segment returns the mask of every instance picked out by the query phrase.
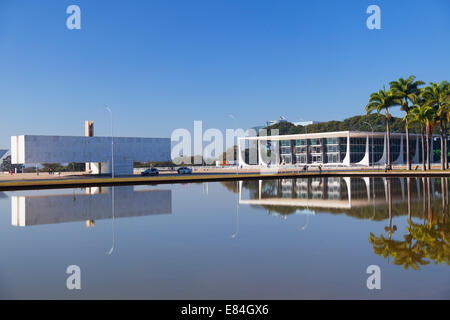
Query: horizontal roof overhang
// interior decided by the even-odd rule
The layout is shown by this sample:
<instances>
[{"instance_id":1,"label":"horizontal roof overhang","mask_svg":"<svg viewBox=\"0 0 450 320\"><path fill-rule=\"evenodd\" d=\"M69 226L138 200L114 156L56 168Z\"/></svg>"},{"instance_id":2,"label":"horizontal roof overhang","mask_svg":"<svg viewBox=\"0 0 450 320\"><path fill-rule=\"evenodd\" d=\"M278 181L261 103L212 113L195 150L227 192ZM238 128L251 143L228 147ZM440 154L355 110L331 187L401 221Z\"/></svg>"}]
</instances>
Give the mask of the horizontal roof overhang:
<instances>
[{"instance_id":1,"label":"horizontal roof overhang","mask_svg":"<svg viewBox=\"0 0 450 320\"><path fill-rule=\"evenodd\" d=\"M326 138L335 138L340 137L344 138L349 137L384 137L386 133L382 132L376 132L352 131L340 131L336 132L310 133L301 134L281 135L258 136L248 137L239 137L239 140L269 140L273 141L286 140L313 139ZM397 137L406 134L404 133L391 133L391 137ZM416 136L419 134L410 134L410 136Z\"/></svg>"}]
</instances>

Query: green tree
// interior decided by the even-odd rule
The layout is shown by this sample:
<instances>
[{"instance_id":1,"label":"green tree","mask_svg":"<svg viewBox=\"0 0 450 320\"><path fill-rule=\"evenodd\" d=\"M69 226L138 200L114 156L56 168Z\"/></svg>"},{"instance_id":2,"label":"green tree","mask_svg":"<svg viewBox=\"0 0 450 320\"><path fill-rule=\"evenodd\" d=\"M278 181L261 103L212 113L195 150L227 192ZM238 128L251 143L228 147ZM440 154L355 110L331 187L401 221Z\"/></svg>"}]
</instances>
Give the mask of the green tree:
<instances>
[{"instance_id":1,"label":"green tree","mask_svg":"<svg viewBox=\"0 0 450 320\"><path fill-rule=\"evenodd\" d=\"M422 81L415 81L415 76L412 75L406 79L400 77L398 80L390 82L390 87L391 91L401 99L401 109L408 115L411 109L409 105L409 101L413 102L416 97L420 94L419 86L426 84ZM405 128L406 134L406 157L407 169L411 170L410 154L409 133L409 128L407 120L406 122Z\"/></svg>"},{"instance_id":2,"label":"green tree","mask_svg":"<svg viewBox=\"0 0 450 320\"><path fill-rule=\"evenodd\" d=\"M395 106L401 105L401 99L390 90L386 91L385 87L383 85L383 89L371 94L370 97L369 102L366 107L366 111L368 114L375 110L376 110L378 114L383 111L384 111L386 123L387 145L387 163L388 167L391 167L391 161L390 138L390 122L391 116L389 112L389 109Z\"/></svg>"},{"instance_id":3,"label":"green tree","mask_svg":"<svg viewBox=\"0 0 450 320\"><path fill-rule=\"evenodd\" d=\"M450 84L446 81L442 81L441 83L430 82L430 85L424 88L422 95L426 101L426 104L434 109L436 114L436 123L440 124L441 146L441 170L448 168L447 161L447 155L446 144L445 142L447 138L447 122L449 110L448 110L450 105L448 96L450 88L449 89Z\"/></svg>"},{"instance_id":4,"label":"green tree","mask_svg":"<svg viewBox=\"0 0 450 320\"><path fill-rule=\"evenodd\" d=\"M421 155L422 153L422 162L423 170L426 170L425 146L424 135L425 128L427 124L427 119L432 119L434 116L434 111L430 106L425 105L425 100L420 96L414 97L414 104L410 110L405 116L405 120L408 127L411 123L418 123L420 126L421 142L422 150Z\"/></svg>"}]
</instances>

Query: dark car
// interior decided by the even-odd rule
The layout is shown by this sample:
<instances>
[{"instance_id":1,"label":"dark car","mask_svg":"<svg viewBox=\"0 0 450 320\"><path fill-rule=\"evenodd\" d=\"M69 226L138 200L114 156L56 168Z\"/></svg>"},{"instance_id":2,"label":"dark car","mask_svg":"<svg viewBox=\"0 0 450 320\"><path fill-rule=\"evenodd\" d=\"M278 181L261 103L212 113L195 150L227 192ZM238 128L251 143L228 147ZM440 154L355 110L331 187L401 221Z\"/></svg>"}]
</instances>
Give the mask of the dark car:
<instances>
[{"instance_id":1,"label":"dark car","mask_svg":"<svg viewBox=\"0 0 450 320\"><path fill-rule=\"evenodd\" d=\"M159 173L158 169L154 168L149 168L151 169L146 169L145 171L141 172L141 175L144 176L154 176L159 175Z\"/></svg>"},{"instance_id":2,"label":"dark car","mask_svg":"<svg viewBox=\"0 0 450 320\"><path fill-rule=\"evenodd\" d=\"M192 174L192 169L185 167L182 167L178 168L177 172L179 173L177 174Z\"/></svg>"}]
</instances>

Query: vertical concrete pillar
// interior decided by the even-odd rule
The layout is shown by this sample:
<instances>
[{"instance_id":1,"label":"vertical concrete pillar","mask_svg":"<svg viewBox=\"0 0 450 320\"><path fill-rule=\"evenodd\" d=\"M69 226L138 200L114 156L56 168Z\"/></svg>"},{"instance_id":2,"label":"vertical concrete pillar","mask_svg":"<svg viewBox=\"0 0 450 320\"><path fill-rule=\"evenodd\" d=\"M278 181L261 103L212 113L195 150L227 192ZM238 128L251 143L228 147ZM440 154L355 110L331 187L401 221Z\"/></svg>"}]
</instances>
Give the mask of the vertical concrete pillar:
<instances>
[{"instance_id":1,"label":"vertical concrete pillar","mask_svg":"<svg viewBox=\"0 0 450 320\"><path fill-rule=\"evenodd\" d=\"M400 138L400 150L399 155L395 161L392 162L394 163L404 164L404 155L403 157L404 150L403 135L401 135Z\"/></svg>"},{"instance_id":2,"label":"vertical concrete pillar","mask_svg":"<svg viewBox=\"0 0 450 320\"><path fill-rule=\"evenodd\" d=\"M346 155L343 161L343 164L347 166L350 166L351 162L350 153L350 133L347 133L347 150Z\"/></svg>"},{"instance_id":3,"label":"vertical concrete pillar","mask_svg":"<svg viewBox=\"0 0 450 320\"><path fill-rule=\"evenodd\" d=\"M376 163L379 165L385 165L387 162L387 136L385 133L384 138L383 153L381 159Z\"/></svg>"},{"instance_id":4,"label":"vertical concrete pillar","mask_svg":"<svg viewBox=\"0 0 450 320\"><path fill-rule=\"evenodd\" d=\"M237 148L236 152L238 156L238 166L242 165L243 161L241 151L241 140L242 139L238 138Z\"/></svg>"},{"instance_id":5,"label":"vertical concrete pillar","mask_svg":"<svg viewBox=\"0 0 450 320\"><path fill-rule=\"evenodd\" d=\"M370 165L370 160L369 143L369 137L367 134L366 139L366 143L365 154L363 158L358 164L368 166Z\"/></svg>"},{"instance_id":6,"label":"vertical concrete pillar","mask_svg":"<svg viewBox=\"0 0 450 320\"><path fill-rule=\"evenodd\" d=\"M85 136L88 137L93 137L94 135L94 121L86 120L85 121ZM85 163L85 172L89 173L93 170L90 162L86 162L88 163ZM101 170L100 173L98 174L101 174Z\"/></svg>"},{"instance_id":7,"label":"vertical concrete pillar","mask_svg":"<svg viewBox=\"0 0 450 320\"><path fill-rule=\"evenodd\" d=\"M242 153L241 147L241 143L242 139L240 138L238 138L238 143L237 150L239 161L239 166L247 166L247 163L245 161L245 154Z\"/></svg>"},{"instance_id":8,"label":"vertical concrete pillar","mask_svg":"<svg viewBox=\"0 0 450 320\"><path fill-rule=\"evenodd\" d=\"M267 164L264 160L262 146L261 141L262 143L262 141L258 139L258 147L257 145L258 151L258 164L261 166L266 166ZM266 145L267 147L267 142Z\"/></svg>"}]
</instances>

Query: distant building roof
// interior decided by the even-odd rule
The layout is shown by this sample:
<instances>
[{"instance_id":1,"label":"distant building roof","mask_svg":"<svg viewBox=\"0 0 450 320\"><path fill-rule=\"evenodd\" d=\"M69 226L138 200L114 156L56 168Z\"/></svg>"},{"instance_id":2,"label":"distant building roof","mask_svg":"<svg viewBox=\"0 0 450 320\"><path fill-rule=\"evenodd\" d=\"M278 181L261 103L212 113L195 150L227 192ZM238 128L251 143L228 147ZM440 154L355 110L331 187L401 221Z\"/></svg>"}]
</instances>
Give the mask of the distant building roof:
<instances>
[{"instance_id":1,"label":"distant building roof","mask_svg":"<svg viewBox=\"0 0 450 320\"><path fill-rule=\"evenodd\" d=\"M307 121L293 122L293 124L297 126L299 125L304 126L320 123L319 121L315 121L311 120L312 121Z\"/></svg>"}]
</instances>

